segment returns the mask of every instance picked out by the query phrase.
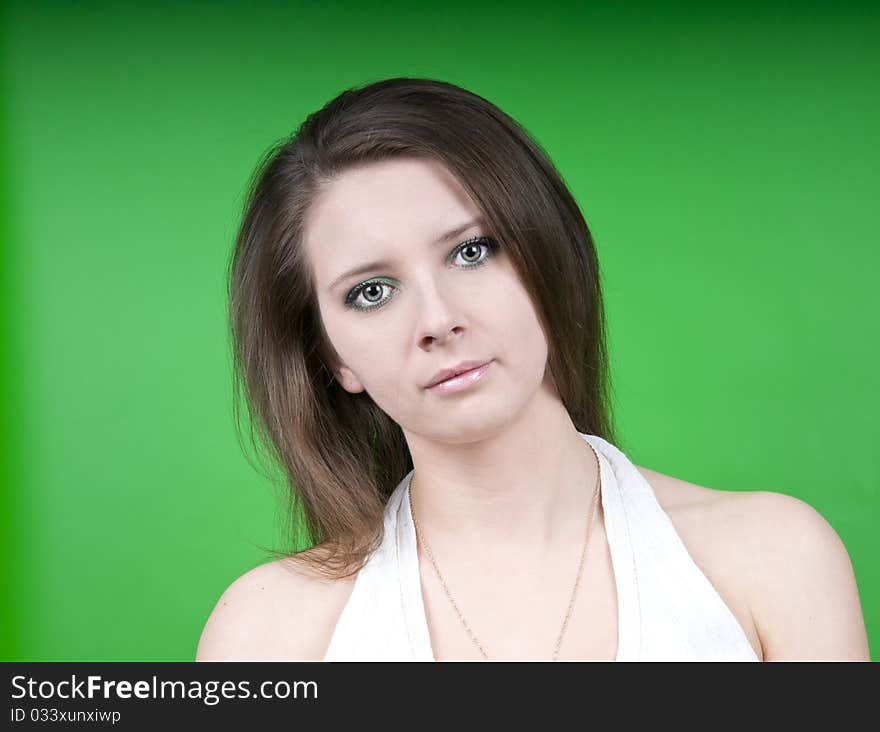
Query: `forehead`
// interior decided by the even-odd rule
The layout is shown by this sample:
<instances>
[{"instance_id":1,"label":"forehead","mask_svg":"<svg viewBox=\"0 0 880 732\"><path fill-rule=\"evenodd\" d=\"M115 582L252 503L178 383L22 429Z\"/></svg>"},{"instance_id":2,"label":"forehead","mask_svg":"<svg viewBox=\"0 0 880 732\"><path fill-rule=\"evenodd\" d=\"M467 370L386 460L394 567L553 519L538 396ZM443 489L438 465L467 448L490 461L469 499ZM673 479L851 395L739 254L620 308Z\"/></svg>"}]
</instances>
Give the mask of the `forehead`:
<instances>
[{"instance_id":1,"label":"forehead","mask_svg":"<svg viewBox=\"0 0 880 732\"><path fill-rule=\"evenodd\" d=\"M399 244L410 246L433 241L439 235L470 217L478 215L479 211L456 178L438 161L413 158L401 158L372 163L345 171L324 189L309 209L305 230L305 244L319 276L332 273L327 268L332 261L333 272L348 263L357 263L365 257L395 253Z\"/></svg>"}]
</instances>

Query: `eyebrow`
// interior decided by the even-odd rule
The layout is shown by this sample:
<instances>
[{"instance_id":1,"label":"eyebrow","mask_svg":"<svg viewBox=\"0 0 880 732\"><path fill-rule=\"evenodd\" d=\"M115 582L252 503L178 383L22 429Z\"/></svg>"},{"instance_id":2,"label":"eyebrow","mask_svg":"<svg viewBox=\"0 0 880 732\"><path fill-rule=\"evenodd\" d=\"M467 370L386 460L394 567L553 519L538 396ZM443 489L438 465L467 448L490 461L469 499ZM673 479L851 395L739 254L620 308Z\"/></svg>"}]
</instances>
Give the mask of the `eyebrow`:
<instances>
[{"instance_id":1,"label":"eyebrow","mask_svg":"<svg viewBox=\"0 0 880 732\"><path fill-rule=\"evenodd\" d=\"M357 275L365 274L372 271L389 268L394 264L387 260L378 260L366 263L347 271L335 279L328 288L328 291L332 291L343 282ZM469 230L478 226L484 226L484 218L480 217L457 226L443 234L434 242L438 244L444 243L454 239Z\"/></svg>"}]
</instances>

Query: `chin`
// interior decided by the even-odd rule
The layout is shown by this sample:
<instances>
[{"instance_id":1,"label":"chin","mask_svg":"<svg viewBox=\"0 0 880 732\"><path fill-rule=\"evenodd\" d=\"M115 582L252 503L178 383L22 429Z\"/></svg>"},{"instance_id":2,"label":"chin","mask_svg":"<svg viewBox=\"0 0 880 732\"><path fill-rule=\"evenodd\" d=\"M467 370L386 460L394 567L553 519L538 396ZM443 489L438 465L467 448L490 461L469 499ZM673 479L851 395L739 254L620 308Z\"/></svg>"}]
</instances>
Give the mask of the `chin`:
<instances>
[{"instance_id":1,"label":"chin","mask_svg":"<svg viewBox=\"0 0 880 732\"><path fill-rule=\"evenodd\" d=\"M491 409L486 406L468 406L462 409L461 414L449 415L435 421L428 427L427 432L434 439L450 444L465 444L477 442L491 438L504 431L514 418L517 411L510 405L500 408Z\"/></svg>"}]
</instances>

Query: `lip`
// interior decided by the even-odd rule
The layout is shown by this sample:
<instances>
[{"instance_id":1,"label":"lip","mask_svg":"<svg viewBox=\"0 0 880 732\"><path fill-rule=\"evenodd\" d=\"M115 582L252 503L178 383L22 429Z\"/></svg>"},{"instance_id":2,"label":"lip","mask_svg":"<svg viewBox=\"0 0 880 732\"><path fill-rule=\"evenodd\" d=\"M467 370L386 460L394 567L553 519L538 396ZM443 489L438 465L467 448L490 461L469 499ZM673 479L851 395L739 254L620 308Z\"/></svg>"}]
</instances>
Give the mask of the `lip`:
<instances>
[{"instance_id":1,"label":"lip","mask_svg":"<svg viewBox=\"0 0 880 732\"><path fill-rule=\"evenodd\" d=\"M437 373L430 384L425 389L437 393L452 393L468 388L480 380L488 370L493 360L483 362L475 361L463 362L450 369L445 369Z\"/></svg>"}]
</instances>

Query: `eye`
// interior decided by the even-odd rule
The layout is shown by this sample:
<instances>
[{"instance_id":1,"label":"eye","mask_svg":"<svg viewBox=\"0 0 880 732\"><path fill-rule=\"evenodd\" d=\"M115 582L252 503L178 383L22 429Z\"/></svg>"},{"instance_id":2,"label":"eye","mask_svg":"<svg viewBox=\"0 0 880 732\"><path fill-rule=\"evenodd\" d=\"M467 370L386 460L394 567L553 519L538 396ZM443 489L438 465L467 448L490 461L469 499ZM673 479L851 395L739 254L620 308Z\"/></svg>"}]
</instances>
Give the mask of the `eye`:
<instances>
[{"instance_id":1,"label":"eye","mask_svg":"<svg viewBox=\"0 0 880 732\"><path fill-rule=\"evenodd\" d=\"M450 260L454 261L459 254L463 255L465 264L463 268L471 268L481 266L487 262L494 254L498 247L498 243L489 237L481 236L467 240L456 246L450 255ZM481 254L485 250L485 257Z\"/></svg>"},{"instance_id":2,"label":"eye","mask_svg":"<svg viewBox=\"0 0 880 732\"><path fill-rule=\"evenodd\" d=\"M484 265L495 253L499 247L498 243L492 238L484 236L479 236L467 240L457 245L447 257L447 263L462 269L472 269ZM385 295L386 288L390 291L398 290L396 286L382 278L365 281L355 286L347 295L344 302L345 306L355 309L365 311L376 310L388 303L395 295L391 294ZM460 254L463 258L463 264L454 264Z\"/></svg>"},{"instance_id":3,"label":"eye","mask_svg":"<svg viewBox=\"0 0 880 732\"><path fill-rule=\"evenodd\" d=\"M380 308L391 299L391 295L383 298L384 288L396 289L393 285L381 280L370 280L356 286L347 294L345 301L345 305L352 308L362 310L374 310Z\"/></svg>"}]
</instances>

